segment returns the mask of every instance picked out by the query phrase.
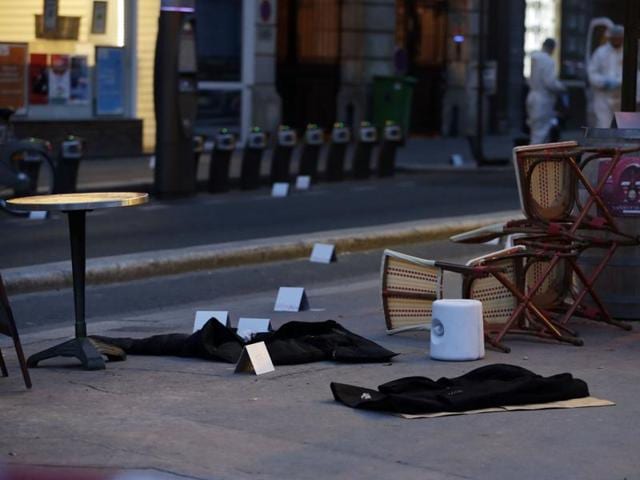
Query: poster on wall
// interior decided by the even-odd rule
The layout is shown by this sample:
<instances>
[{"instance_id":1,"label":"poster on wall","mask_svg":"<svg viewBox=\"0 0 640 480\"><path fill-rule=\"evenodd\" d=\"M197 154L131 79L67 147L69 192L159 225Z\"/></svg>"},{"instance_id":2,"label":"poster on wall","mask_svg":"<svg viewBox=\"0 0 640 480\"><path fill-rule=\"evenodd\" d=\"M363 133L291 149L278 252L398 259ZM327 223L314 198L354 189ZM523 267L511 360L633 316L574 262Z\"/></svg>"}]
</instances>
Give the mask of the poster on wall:
<instances>
[{"instance_id":1,"label":"poster on wall","mask_svg":"<svg viewBox=\"0 0 640 480\"><path fill-rule=\"evenodd\" d=\"M30 54L29 73L29 103L32 105L42 105L48 103L48 54Z\"/></svg>"},{"instance_id":2,"label":"poster on wall","mask_svg":"<svg viewBox=\"0 0 640 480\"><path fill-rule=\"evenodd\" d=\"M52 54L51 57L51 64L49 72L49 104L65 104L69 102L70 96L70 59L69 55Z\"/></svg>"},{"instance_id":3,"label":"poster on wall","mask_svg":"<svg viewBox=\"0 0 640 480\"><path fill-rule=\"evenodd\" d=\"M124 115L125 90L124 67L124 49L120 47L96 47L96 115Z\"/></svg>"},{"instance_id":4,"label":"poster on wall","mask_svg":"<svg viewBox=\"0 0 640 480\"><path fill-rule=\"evenodd\" d=\"M26 94L27 44L21 44L0 43L0 106L11 108L20 114L26 112Z\"/></svg>"},{"instance_id":5,"label":"poster on wall","mask_svg":"<svg viewBox=\"0 0 640 480\"><path fill-rule=\"evenodd\" d=\"M87 56L71 56L70 79L70 103L77 104L89 104L89 79L88 60Z\"/></svg>"}]
</instances>

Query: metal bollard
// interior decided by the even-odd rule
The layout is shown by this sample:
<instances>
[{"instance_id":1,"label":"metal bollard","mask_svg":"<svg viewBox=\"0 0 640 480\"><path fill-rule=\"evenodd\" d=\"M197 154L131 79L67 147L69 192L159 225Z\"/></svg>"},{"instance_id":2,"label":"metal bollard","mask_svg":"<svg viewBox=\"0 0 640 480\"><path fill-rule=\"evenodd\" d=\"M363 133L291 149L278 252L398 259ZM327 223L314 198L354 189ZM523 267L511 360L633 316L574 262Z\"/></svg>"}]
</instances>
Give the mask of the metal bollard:
<instances>
[{"instance_id":1,"label":"metal bollard","mask_svg":"<svg viewBox=\"0 0 640 480\"><path fill-rule=\"evenodd\" d=\"M383 139L378 158L378 177L384 177L393 176L395 169L396 152L397 148L402 142L402 131L400 126L391 121L386 121L383 133Z\"/></svg>"},{"instance_id":2,"label":"metal bollard","mask_svg":"<svg viewBox=\"0 0 640 480\"><path fill-rule=\"evenodd\" d=\"M203 135L194 135L192 138L192 143L194 163L194 173L196 177L196 184L197 182L197 178L199 166L199 162L202 154L204 152L205 148L206 137Z\"/></svg>"},{"instance_id":3,"label":"metal bollard","mask_svg":"<svg viewBox=\"0 0 640 480\"><path fill-rule=\"evenodd\" d=\"M288 126L282 125L278 129L276 147L272 158L270 179L271 183L280 182L288 182L290 179L290 165L292 152L297 142L297 133Z\"/></svg>"},{"instance_id":4,"label":"metal bollard","mask_svg":"<svg viewBox=\"0 0 640 480\"><path fill-rule=\"evenodd\" d=\"M318 168L318 162L320 151L324 142L324 131L315 124L308 124L304 136L304 142L300 162L299 175L305 175L310 176L313 181L317 178Z\"/></svg>"},{"instance_id":5,"label":"metal bollard","mask_svg":"<svg viewBox=\"0 0 640 480\"><path fill-rule=\"evenodd\" d=\"M71 193L76 192L79 164L84 155L84 140L71 134L61 143L59 156L56 162L53 193Z\"/></svg>"},{"instance_id":6,"label":"metal bollard","mask_svg":"<svg viewBox=\"0 0 640 480\"><path fill-rule=\"evenodd\" d=\"M258 127L253 127L248 136L243 155L242 162L240 184L242 189L256 189L260 187L260 180L261 160L265 149L267 145L267 135Z\"/></svg>"},{"instance_id":7,"label":"metal bollard","mask_svg":"<svg viewBox=\"0 0 640 480\"><path fill-rule=\"evenodd\" d=\"M212 151L209 169L208 190L211 193L225 192L229 190L229 173L231 158L236 145L235 135L223 127L215 137L214 147Z\"/></svg>"},{"instance_id":8,"label":"metal bollard","mask_svg":"<svg viewBox=\"0 0 640 480\"><path fill-rule=\"evenodd\" d=\"M359 130L359 137L355 149L353 165L353 174L354 178L368 178L371 174L371 170L370 166L371 160L371 154L373 147L377 141L377 132L376 127L367 122L361 122Z\"/></svg>"},{"instance_id":9,"label":"metal bollard","mask_svg":"<svg viewBox=\"0 0 640 480\"><path fill-rule=\"evenodd\" d=\"M329 146L325 176L327 181L340 181L344 179L344 167L346 151L351 138L351 134L348 128L343 122L336 122L333 127L331 134L331 140Z\"/></svg>"}]
</instances>

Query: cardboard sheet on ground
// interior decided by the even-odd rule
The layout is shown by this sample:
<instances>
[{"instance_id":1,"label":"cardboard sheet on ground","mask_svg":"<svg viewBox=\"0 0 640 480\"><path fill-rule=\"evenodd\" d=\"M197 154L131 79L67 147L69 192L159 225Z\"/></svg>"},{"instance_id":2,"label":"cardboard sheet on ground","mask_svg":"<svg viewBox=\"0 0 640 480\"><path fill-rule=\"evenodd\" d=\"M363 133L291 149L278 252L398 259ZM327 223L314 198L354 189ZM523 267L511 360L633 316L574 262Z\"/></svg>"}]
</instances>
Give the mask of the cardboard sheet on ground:
<instances>
[{"instance_id":1,"label":"cardboard sheet on ground","mask_svg":"<svg viewBox=\"0 0 640 480\"><path fill-rule=\"evenodd\" d=\"M447 416L502 412L542 410L549 409L566 409L592 407L615 406L614 402L589 396L591 397L586 397L562 401L534 404L495 407L483 409L471 410L460 412L442 412L427 414L398 414L396 415L406 419L413 419L434 418Z\"/></svg>"}]
</instances>

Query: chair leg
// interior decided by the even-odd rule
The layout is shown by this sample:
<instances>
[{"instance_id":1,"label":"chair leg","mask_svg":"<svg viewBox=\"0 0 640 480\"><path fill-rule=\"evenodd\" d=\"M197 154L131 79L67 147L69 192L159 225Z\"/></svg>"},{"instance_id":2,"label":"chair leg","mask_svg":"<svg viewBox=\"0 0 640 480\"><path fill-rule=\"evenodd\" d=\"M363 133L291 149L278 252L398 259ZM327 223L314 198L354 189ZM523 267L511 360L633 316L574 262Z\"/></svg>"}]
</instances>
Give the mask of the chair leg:
<instances>
[{"instance_id":1,"label":"chair leg","mask_svg":"<svg viewBox=\"0 0 640 480\"><path fill-rule=\"evenodd\" d=\"M16 325L12 317L9 320L9 327L14 346L21 370L25 385L29 390L32 386L30 376L22 347Z\"/></svg>"},{"instance_id":2,"label":"chair leg","mask_svg":"<svg viewBox=\"0 0 640 480\"><path fill-rule=\"evenodd\" d=\"M518 290L503 274L497 272L493 273L496 279L504 286L518 299L520 303L499 332L493 339L496 342L500 342L508 332L533 335L542 338L553 339L579 346L583 346L583 341L571 335L562 334L562 328L549 318L538 308L533 303L532 298L548 274L558 261L556 256L550 264L548 270L531 290L525 295ZM525 328L513 329L513 325L527 312L531 315L531 321L537 324L539 328L533 328L529 327Z\"/></svg>"},{"instance_id":3,"label":"chair leg","mask_svg":"<svg viewBox=\"0 0 640 480\"><path fill-rule=\"evenodd\" d=\"M32 384L26 361L19 337L17 332L14 328L14 334L13 339L15 348L23 378L26 387L29 389L32 387Z\"/></svg>"},{"instance_id":4,"label":"chair leg","mask_svg":"<svg viewBox=\"0 0 640 480\"><path fill-rule=\"evenodd\" d=\"M588 292L597 306L595 309L600 314L595 317L586 316L588 318L615 326L628 331L632 329L631 325L617 320L613 319L594 289L593 286L598 277L617 248L615 244L588 278L574 260L569 260L574 272L578 277L582 284L582 288L575 297L573 304L565 314L560 323L566 324L579 307L583 307L582 302Z\"/></svg>"},{"instance_id":5,"label":"chair leg","mask_svg":"<svg viewBox=\"0 0 640 480\"><path fill-rule=\"evenodd\" d=\"M0 351L0 372L2 375L2 377L8 377L8 373L5 362L3 356L1 348Z\"/></svg>"}]
</instances>

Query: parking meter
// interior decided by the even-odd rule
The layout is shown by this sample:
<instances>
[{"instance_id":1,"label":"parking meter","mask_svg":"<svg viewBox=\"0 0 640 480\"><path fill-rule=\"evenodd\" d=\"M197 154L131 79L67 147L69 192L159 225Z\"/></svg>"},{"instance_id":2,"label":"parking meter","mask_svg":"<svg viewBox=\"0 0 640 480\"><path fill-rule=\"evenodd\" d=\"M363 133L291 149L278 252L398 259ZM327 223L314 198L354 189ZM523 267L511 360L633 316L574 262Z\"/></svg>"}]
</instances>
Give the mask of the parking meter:
<instances>
[{"instance_id":1,"label":"parking meter","mask_svg":"<svg viewBox=\"0 0 640 480\"><path fill-rule=\"evenodd\" d=\"M85 151L83 139L69 134L60 145L59 155L55 165L53 193L72 193L76 191L79 165Z\"/></svg>"},{"instance_id":2,"label":"parking meter","mask_svg":"<svg viewBox=\"0 0 640 480\"><path fill-rule=\"evenodd\" d=\"M210 163L208 185L208 192L213 193L224 192L229 190L229 171L231 158L236 145L235 135L223 127L215 137L214 146L211 156Z\"/></svg>"},{"instance_id":3,"label":"parking meter","mask_svg":"<svg viewBox=\"0 0 640 480\"><path fill-rule=\"evenodd\" d=\"M372 150L377 141L377 132L376 127L367 122L361 122L361 123L358 133L358 140L355 148L353 168L353 176L356 178L367 178L371 175L370 163Z\"/></svg>"},{"instance_id":4,"label":"parking meter","mask_svg":"<svg viewBox=\"0 0 640 480\"><path fill-rule=\"evenodd\" d=\"M270 179L271 183L282 182L289 182L289 177L290 167L292 152L297 142L297 136L296 131L287 126L281 125L278 129L276 141L276 147L272 158Z\"/></svg>"},{"instance_id":5,"label":"parking meter","mask_svg":"<svg viewBox=\"0 0 640 480\"><path fill-rule=\"evenodd\" d=\"M196 172L193 160L193 146L192 137L197 108L197 68L195 44L195 27L194 10L195 0L162 0L159 18L154 67L154 98L156 121L156 160L154 177L156 193L160 195L182 195L196 193Z\"/></svg>"},{"instance_id":6,"label":"parking meter","mask_svg":"<svg viewBox=\"0 0 640 480\"><path fill-rule=\"evenodd\" d=\"M303 175L310 176L313 181L317 178L318 162L320 151L324 142L324 131L315 124L309 124L305 130L304 139L300 162L299 175Z\"/></svg>"},{"instance_id":7,"label":"parking meter","mask_svg":"<svg viewBox=\"0 0 640 480\"><path fill-rule=\"evenodd\" d=\"M267 135L258 127L253 127L248 136L246 142L242 160L241 175L240 183L242 189L257 189L260 185L261 160L265 149L267 145Z\"/></svg>"},{"instance_id":8,"label":"parking meter","mask_svg":"<svg viewBox=\"0 0 640 480\"><path fill-rule=\"evenodd\" d=\"M381 177L393 176L395 169L396 152L397 148L403 141L402 130L400 126L391 121L386 121L383 133L383 138L380 149L378 160L378 176Z\"/></svg>"},{"instance_id":9,"label":"parking meter","mask_svg":"<svg viewBox=\"0 0 640 480\"><path fill-rule=\"evenodd\" d=\"M325 176L327 181L339 181L344 179L344 166L347 147L351 139L351 132L343 122L336 122L333 127L331 134L331 140L329 146L326 171Z\"/></svg>"}]
</instances>

